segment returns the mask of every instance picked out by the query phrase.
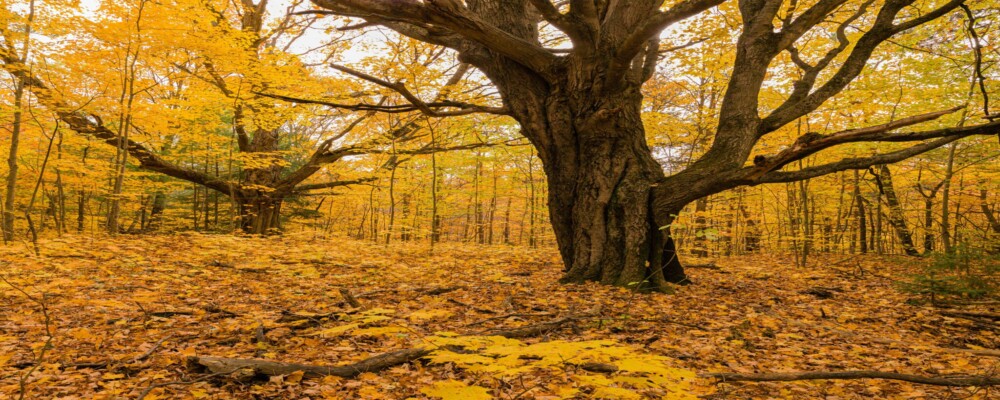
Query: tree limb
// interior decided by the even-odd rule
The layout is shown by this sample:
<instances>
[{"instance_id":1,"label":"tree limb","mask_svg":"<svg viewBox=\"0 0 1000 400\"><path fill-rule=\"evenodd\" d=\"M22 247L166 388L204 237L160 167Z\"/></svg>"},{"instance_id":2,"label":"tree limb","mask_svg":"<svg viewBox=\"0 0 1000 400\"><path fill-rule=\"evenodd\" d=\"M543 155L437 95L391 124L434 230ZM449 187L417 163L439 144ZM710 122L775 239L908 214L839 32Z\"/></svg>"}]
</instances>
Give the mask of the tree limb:
<instances>
[{"instance_id":1,"label":"tree limb","mask_svg":"<svg viewBox=\"0 0 1000 400\"><path fill-rule=\"evenodd\" d=\"M501 54L544 76L551 76L551 69L556 63L558 59L554 54L537 44L514 36L481 20L471 13L459 2L454 1L432 0L421 2L413 0L311 0L318 6L342 15L360 16L394 29L390 24L382 24L380 20L406 23L412 26L425 26L429 28L442 28L467 40L473 41Z\"/></svg>"},{"instance_id":2,"label":"tree limb","mask_svg":"<svg viewBox=\"0 0 1000 400\"><path fill-rule=\"evenodd\" d=\"M961 106L950 109L908 117L884 124L869 127L847 130L827 135L809 133L798 138L792 146L772 156L758 156L754 161L755 167L760 174L779 169L788 164L823 150L837 145L854 142L894 142L917 141L964 133L970 130L994 129L983 127L991 124L969 128L949 128L925 131L896 133L887 131L933 120L965 108Z\"/></svg>"},{"instance_id":3,"label":"tree limb","mask_svg":"<svg viewBox=\"0 0 1000 400\"><path fill-rule=\"evenodd\" d=\"M744 184L755 185L763 183L777 183L798 181L847 170L857 170L866 169L875 165L894 163L934 149L968 136L976 134L995 134L1000 130L992 123L994 130L989 133L971 133L945 137L932 141L910 147L905 149L864 158L847 158L839 161L794 171L773 171L756 178L745 178L736 180Z\"/></svg>"},{"instance_id":4,"label":"tree limb","mask_svg":"<svg viewBox=\"0 0 1000 400\"><path fill-rule=\"evenodd\" d=\"M112 146L119 146L122 139L117 133L104 126L101 118L97 115L80 110L59 99L47 85L32 74L28 68L4 48L0 48L0 61L4 62L2 67L31 89L38 100L52 111L73 130L81 134L92 136ZM232 185L228 182L197 171L180 167L162 158L134 140L127 139L123 146L132 157L139 161L141 168L204 186L228 195L231 194Z\"/></svg>"},{"instance_id":5,"label":"tree limb","mask_svg":"<svg viewBox=\"0 0 1000 400\"><path fill-rule=\"evenodd\" d=\"M379 178L371 177L366 177L353 180L337 181L313 184L298 185L292 189L292 193L300 193L308 191L354 185L375 181Z\"/></svg>"},{"instance_id":6,"label":"tree limb","mask_svg":"<svg viewBox=\"0 0 1000 400\"><path fill-rule=\"evenodd\" d=\"M664 11L658 11L651 17L647 18L646 22L625 39L616 52L610 66L608 82L614 84L625 74L634 59L643 49L648 41L655 38L665 29L675 23L683 20L723 3L725 0L685 0Z\"/></svg>"},{"instance_id":7,"label":"tree limb","mask_svg":"<svg viewBox=\"0 0 1000 400\"><path fill-rule=\"evenodd\" d=\"M299 371L303 372L305 377L317 377L331 375L347 378L351 378L365 372L376 372L416 360L429 354L433 350L424 348L413 348L384 353L363 360L352 364L337 366L324 366L277 362L268 360L252 359L242 359L204 356L192 356L187 359L189 365L203 367L214 373L229 373L243 369L250 369L256 374L271 376L284 375Z\"/></svg>"}]
</instances>

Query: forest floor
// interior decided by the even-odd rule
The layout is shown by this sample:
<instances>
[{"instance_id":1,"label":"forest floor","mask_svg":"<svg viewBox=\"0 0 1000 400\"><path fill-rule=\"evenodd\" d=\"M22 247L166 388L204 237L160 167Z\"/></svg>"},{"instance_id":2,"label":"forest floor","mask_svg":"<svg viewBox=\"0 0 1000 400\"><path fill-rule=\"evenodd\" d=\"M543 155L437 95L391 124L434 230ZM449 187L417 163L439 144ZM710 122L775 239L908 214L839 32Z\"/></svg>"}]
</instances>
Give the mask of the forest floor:
<instances>
[{"instance_id":1,"label":"forest floor","mask_svg":"<svg viewBox=\"0 0 1000 400\"><path fill-rule=\"evenodd\" d=\"M223 235L180 234L176 235L105 238L70 236L41 241L42 257L35 257L24 243L0 248L0 273L9 284L0 282L0 395L30 399L195 398L217 399L462 398L793 398L797 399L940 398L989 398L1000 393L974 388L949 388L878 379L721 383L705 373L872 370L928 376L995 375L998 365L1000 337L991 324L943 315L941 306L917 305L895 283L914 271L917 259L833 256L814 257L809 268L794 268L792 260L766 255L716 259L719 269L695 268L689 271L695 284L678 289L675 294L638 294L622 288L556 284L561 272L555 251L518 248L441 245L432 251L424 244L376 245L344 239L294 235L271 238L240 238ZM297 372L266 377L198 369L199 356L263 359L317 365L348 365L377 354L410 348L425 348L434 351L418 360L351 377L314 377ZM361 307L347 305L346 297L353 297ZM511 331L525 325L543 330Z\"/></svg>"}]
</instances>

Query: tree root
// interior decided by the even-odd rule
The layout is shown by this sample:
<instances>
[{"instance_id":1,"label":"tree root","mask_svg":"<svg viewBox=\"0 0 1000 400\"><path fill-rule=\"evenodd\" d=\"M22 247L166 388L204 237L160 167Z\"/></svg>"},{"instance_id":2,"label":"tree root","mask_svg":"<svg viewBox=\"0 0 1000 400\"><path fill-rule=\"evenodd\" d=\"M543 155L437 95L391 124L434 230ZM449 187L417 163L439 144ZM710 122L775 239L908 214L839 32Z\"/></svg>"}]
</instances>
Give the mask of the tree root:
<instances>
[{"instance_id":1,"label":"tree root","mask_svg":"<svg viewBox=\"0 0 1000 400\"><path fill-rule=\"evenodd\" d=\"M761 382L809 380L839 380L862 379L877 379L896 380L929 385L959 387L972 387L995 386L1000 385L1000 378L984 376L932 377L877 371L819 371L813 372L765 373L757 374L717 373L700 374L701 377L716 378L721 382L738 381Z\"/></svg>"}]
</instances>

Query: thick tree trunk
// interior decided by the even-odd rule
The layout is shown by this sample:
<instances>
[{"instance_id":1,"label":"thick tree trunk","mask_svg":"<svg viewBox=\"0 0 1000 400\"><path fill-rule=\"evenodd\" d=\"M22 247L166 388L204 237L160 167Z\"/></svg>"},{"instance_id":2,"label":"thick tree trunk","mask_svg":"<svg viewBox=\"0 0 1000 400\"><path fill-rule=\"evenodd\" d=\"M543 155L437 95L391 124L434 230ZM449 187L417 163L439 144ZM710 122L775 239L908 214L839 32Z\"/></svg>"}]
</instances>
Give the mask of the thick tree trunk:
<instances>
[{"instance_id":1,"label":"thick tree trunk","mask_svg":"<svg viewBox=\"0 0 1000 400\"><path fill-rule=\"evenodd\" d=\"M243 232L250 234L272 234L276 233L281 229L280 222L280 211L284 196L277 193L265 193L258 191L249 191L237 194L236 198L238 206L239 216L239 225Z\"/></svg>"},{"instance_id":2,"label":"thick tree trunk","mask_svg":"<svg viewBox=\"0 0 1000 400\"><path fill-rule=\"evenodd\" d=\"M655 215L652 209L652 191L665 177L647 145L640 116L641 96L636 92L605 98L603 104L574 108L573 100L557 92L546 98L547 110L545 115L521 115L527 136L537 145L549 183L548 200L551 220L557 242L566 270L562 282L573 283L596 281L606 284L634 288L666 290L665 282L684 283L688 280L677 258L668 226L663 226L653 221L670 221L680 210L680 206L667 216ZM673 202L682 205L690 200Z\"/></svg>"}]
</instances>

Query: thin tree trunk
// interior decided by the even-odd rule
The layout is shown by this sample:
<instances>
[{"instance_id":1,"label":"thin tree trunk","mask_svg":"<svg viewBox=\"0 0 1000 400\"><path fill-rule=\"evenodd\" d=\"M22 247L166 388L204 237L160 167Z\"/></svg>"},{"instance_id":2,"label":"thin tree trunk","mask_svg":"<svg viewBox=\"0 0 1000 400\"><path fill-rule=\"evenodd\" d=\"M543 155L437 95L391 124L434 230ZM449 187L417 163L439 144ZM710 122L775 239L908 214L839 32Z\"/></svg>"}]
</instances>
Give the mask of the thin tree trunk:
<instances>
[{"instance_id":1,"label":"thin tree trunk","mask_svg":"<svg viewBox=\"0 0 1000 400\"><path fill-rule=\"evenodd\" d=\"M952 243L952 237L950 231L950 220L949 216L950 210L950 188L954 170L954 158L957 144L952 143L949 148L948 158L946 164L946 170L944 179L944 183L942 187L942 199L941 203L942 213L941 223L942 243L946 254L953 254L954 250Z\"/></svg>"},{"instance_id":2,"label":"thin tree trunk","mask_svg":"<svg viewBox=\"0 0 1000 400\"><path fill-rule=\"evenodd\" d=\"M7 157L8 173L6 184L6 190L4 202L4 210L2 223L3 237L5 243L13 240L14 234L14 219L18 166L17 158L22 126L22 100L24 96L24 85L19 81L15 82L14 105L14 109L8 158Z\"/></svg>"},{"instance_id":3,"label":"thin tree trunk","mask_svg":"<svg viewBox=\"0 0 1000 400\"><path fill-rule=\"evenodd\" d=\"M867 228L866 223L867 213L864 205L865 201L860 192L860 174L856 169L854 172L854 196L857 207L858 237L859 250L861 254L866 254L868 251Z\"/></svg>"},{"instance_id":4,"label":"thin tree trunk","mask_svg":"<svg viewBox=\"0 0 1000 400\"><path fill-rule=\"evenodd\" d=\"M913 244L912 235L906 224L904 213L901 205L895 191L890 170L885 164L880 166L877 182L880 190L885 198L890 214L889 222L894 227L898 238L906 254L910 256L917 256L919 253Z\"/></svg>"}]
</instances>

